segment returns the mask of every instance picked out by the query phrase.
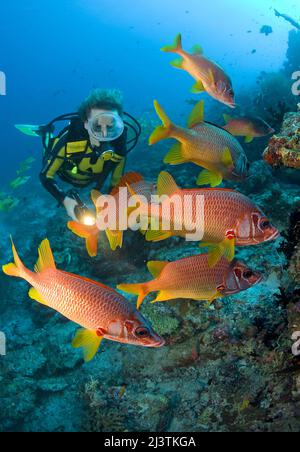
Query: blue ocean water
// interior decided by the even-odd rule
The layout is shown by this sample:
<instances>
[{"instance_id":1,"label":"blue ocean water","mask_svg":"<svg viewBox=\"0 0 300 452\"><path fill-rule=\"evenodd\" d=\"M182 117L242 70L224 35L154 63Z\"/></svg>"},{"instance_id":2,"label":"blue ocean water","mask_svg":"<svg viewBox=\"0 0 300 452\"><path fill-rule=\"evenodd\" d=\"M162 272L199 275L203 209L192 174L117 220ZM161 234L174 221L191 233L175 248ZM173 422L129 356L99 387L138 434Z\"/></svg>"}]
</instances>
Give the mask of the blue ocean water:
<instances>
[{"instance_id":1,"label":"blue ocean water","mask_svg":"<svg viewBox=\"0 0 300 452\"><path fill-rule=\"evenodd\" d=\"M150 260L175 260L199 253L197 246L173 240L151 245L130 232L126 237L123 249L112 252L105 240L101 238L99 255L94 260L88 257L82 240L74 237L66 227L68 217L42 186L39 179L42 163L42 147L39 139L22 135L14 124L45 124L55 117L76 110L84 98L95 88L117 88L124 93L124 108L142 123L143 134L138 146L129 156L127 170L140 172L154 182L161 170L170 170L181 186L194 187L198 170L188 165L172 168L162 163L168 147L164 142L154 148L148 146L148 137L159 121L153 107L153 99L159 100L174 122L184 125L197 99L205 99L205 119L223 126L223 115L236 113L207 94L192 94L190 90L194 82L191 76L170 66L172 56L160 51L161 47L172 43L177 33L182 33L184 49L200 44L206 56L221 65L232 80L236 96L237 114L262 116L279 134L285 113L294 112L296 122L298 97L292 93L293 74L300 70L299 47L299 29L284 17L276 17L274 9L300 22L300 4L295 0L215 0L211 2L158 0L43 0L12 0L1 5L0 37L1 41L0 71L6 76L6 94L0 97L0 129L2 144L0 206L9 198L19 203L13 208L3 208L0 214L1 244L1 265L11 260L10 233L28 267L33 268L39 243L48 236L60 268L99 281L112 287L124 282L143 281L149 277L145 263ZM7 354L0 357L0 431L261 431L299 431L299 363L291 352L293 325L300 323L297 305L299 290L299 266L289 260L295 255L282 252L283 237L276 242L239 250L239 256L254 268L265 272L265 282L243 294L227 298L209 311L200 302L180 301L146 306L143 312L162 336L166 336L167 344L162 350L147 350L105 341L93 363L84 364L79 353L70 347L75 325L28 298L26 285L4 275L0 276L0 330L6 334ZM256 202L289 239L290 216L299 206L299 167L291 169L274 169L261 160L270 137L262 137L247 145L241 140L252 166L250 179L243 184L225 183L226 187L238 189ZM15 190L9 185L17 176L16 171L29 156L35 159L26 175L31 178ZM264 26L272 27L269 34L261 33Z\"/></svg>"}]
</instances>

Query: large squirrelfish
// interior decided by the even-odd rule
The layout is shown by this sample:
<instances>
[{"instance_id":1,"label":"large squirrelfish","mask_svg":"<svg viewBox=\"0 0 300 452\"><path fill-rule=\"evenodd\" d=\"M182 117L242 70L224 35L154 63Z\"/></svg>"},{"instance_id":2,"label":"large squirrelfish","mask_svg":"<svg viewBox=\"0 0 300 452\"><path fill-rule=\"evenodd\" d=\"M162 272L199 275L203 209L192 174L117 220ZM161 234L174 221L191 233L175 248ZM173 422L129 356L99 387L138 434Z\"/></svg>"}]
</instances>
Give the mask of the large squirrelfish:
<instances>
[{"instance_id":1,"label":"large squirrelfish","mask_svg":"<svg viewBox=\"0 0 300 452\"><path fill-rule=\"evenodd\" d=\"M110 194L114 199L116 208L115 212L110 212L116 225L119 225L120 216L122 212L127 213L127 202L131 195L127 189L127 199L120 199L120 189L130 187L136 193L141 196L146 197L150 202L151 195L155 193L155 186L153 183L145 181L143 177L138 173L131 172L124 175L118 185L112 190ZM102 194L95 190L93 190L91 196L96 209L97 215L96 224L92 226L89 226L73 221L68 222L68 228L76 235L86 240L86 248L90 257L94 257L97 256L98 250L98 242L100 231L102 230L99 226L101 221L106 215L105 211L99 208L98 201L100 197L106 198ZM110 244L111 249L115 251L118 247L121 248L123 243L123 230L118 229L114 230L107 228L105 232Z\"/></svg>"},{"instance_id":2,"label":"large squirrelfish","mask_svg":"<svg viewBox=\"0 0 300 452\"><path fill-rule=\"evenodd\" d=\"M193 49L191 54L183 50L182 45L182 39L181 34L177 34L174 45L163 47L162 51L167 52L176 53L182 58L171 63L175 67L186 71L196 80L196 84L192 88L192 92L199 93L206 91L210 96L232 108L235 108L234 93L231 80L220 66L215 63L204 56L200 46L195 46Z\"/></svg>"},{"instance_id":3,"label":"large squirrelfish","mask_svg":"<svg viewBox=\"0 0 300 452\"><path fill-rule=\"evenodd\" d=\"M173 124L156 100L154 104L156 111L162 121L163 125L156 128L149 139L149 144L152 145L164 139L173 138L178 141L171 149L164 159L164 163L175 165L191 162L206 169L200 173L197 182L198 185L208 185L215 187L221 184L223 179L230 180L243 180L247 176L249 164L245 153L242 147L236 138L224 129L213 124L204 121L204 102L202 101L196 105L191 114L188 123L188 128L184 128Z\"/></svg>"},{"instance_id":4,"label":"large squirrelfish","mask_svg":"<svg viewBox=\"0 0 300 452\"><path fill-rule=\"evenodd\" d=\"M224 258L213 268L209 267L207 254L203 254L170 262L148 262L148 268L155 279L148 282L137 284L123 284L118 286L119 289L127 293L135 294L139 295L137 305L138 309L146 296L153 292L159 292L158 296L153 302L165 301L175 299L180 299L205 300L212 302L216 299L237 293L248 289L261 281L262 277L261 273L251 270L245 263L235 260L230 263Z\"/></svg>"},{"instance_id":5,"label":"large squirrelfish","mask_svg":"<svg viewBox=\"0 0 300 452\"><path fill-rule=\"evenodd\" d=\"M25 267L20 259L13 244L14 262L2 267L5 274L26 280L32 287L28 293L31 298L55 310L70 320L85 328L78 331L73 343L74 348L83 348L85 361L90 361L96 354L103 338L118 342L149 347L159 347L164 345L164 340L155 333L149 324L133 306L126 299L113 289L91 280L72 274L61 271L56 268L52 252L48 240L44 240L39 249L39 257L34 273Z\"/></svg>"},{"instance_id":6,"label":"large squirrelfish","mask_svg":"<svg viewBox=\"0 0 300 452\"><path fill-rule=\"evenodd\" d=\"M171 175L165 171L159 175L157 191L159 196L166 195L160 203L151 205L151 209L140 200L138 210L141 216L150 217L151 223L160 224L160 228L156 230L149 229L146 234L146 240L157 242L173 236L179 236L185 238L201 223L196 221L199 215L197 209L199 196L203 205L203 241L209 249L208 261L210 266L214 266L224 256L231 262L235 256L235 246L250 246L276 239L279 235L279 231L275 228L259 208L246 196L236 191L222 188L192 189L180 189ZM191 212L188 224L186 221L184 211ZM163 230L163 224L170 224L169 230ZM184 207L180 209L169 207L179 205ZM127 213L136 214L133 207Z\"/></svg>"}]
</instances>

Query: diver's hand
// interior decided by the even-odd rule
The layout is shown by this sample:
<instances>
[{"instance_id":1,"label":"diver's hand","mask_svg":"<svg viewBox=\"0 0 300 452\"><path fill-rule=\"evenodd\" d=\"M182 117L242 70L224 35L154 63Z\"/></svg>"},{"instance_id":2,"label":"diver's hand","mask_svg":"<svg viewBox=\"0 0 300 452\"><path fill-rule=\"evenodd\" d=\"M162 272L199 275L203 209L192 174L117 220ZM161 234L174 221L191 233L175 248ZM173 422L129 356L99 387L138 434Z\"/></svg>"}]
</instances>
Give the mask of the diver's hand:
<instances>
[{"instance_id":1,"label":"diver's hand","mask_svg":"<svg viewBox=\"0 0 300 452\"><path fill-rule=\"evenodd\" d=\"M63 204L66 210L68 215L75 221L78 222L78 220L75 213L75 208L79 206L78 202L72 198L68 197L66 197L63 202Z\"/></svg>"}]
</instances>

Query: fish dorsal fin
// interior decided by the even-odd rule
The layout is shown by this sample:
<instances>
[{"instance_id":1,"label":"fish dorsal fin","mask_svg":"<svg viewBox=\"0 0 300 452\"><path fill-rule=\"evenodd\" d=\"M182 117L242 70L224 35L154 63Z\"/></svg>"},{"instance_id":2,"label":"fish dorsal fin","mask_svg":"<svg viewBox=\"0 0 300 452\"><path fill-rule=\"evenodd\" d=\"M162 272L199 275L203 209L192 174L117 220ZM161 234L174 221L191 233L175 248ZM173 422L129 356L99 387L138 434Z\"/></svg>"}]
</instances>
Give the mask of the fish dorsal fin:
<instances>
[{"instance_id":1,"label":"fish dorsal fin","mask_svg":"<svg viewBox=\"0 0 300 452\"><path fill-rule=\"evenodd\" d=\"M226 125L227 124L232 121L233 118L229 115L228 114L224 114L223 117L225 121Z\"/></svg>"},{"instance_id":2,"label":"fish dorsal fin","mask_svg":"<svg viewBox=\"0 0 300 452\"><path fill-rule=\"evenodd\" d=\"M179 190L179 188L171 174L167 172L161 172L158 178L157 191L158 195L160 196L165 195L169 195L169 196L173 194Z\"/></svg>"},{"instance_id":3,"label":"fish dorsal fin","mask_svg":"<svg viewBox=\"0 0 300 452\"><path fill-rule=\"evenodd\" d=\"M142 175L136 172L130 172L126 174L125 174L120 181L112 190L110 194L112 196L113 196L118 193L119 189L122 188L126 188L129 184L129 186L135 183L137 183L143 181L144 179Z\"/></svg>"},{"instance_id":4,"label":"fish dorsal fin","mask_svg":"<svg viewBox=\"0 0 300 452\"><path fill-rule=\"evenodd\" d=\"M170 262L164 261L166 262L160 261L149 261L147 265L148 269L154 278L158 278L164 269L169 263Z\"/></svg>"},{"instance_id":5,"label":"fish dorsal fin","mask_svg":"<svg viewBox=\"0 0 300 452\"><path fill-rule=\"evenodd\" d=\"M198 102L191 113L188 120L188 127L191 128L197 124L202 123L204 120L204 102L203 100L199 102Z\"/></svg>"},{"instance_id":6,"label":"fish dorsal fin","mask_svg":"<svg viewBox=\"0 0 300 452\"><path fill-rule=\"evenodd\" d=\"M45 239L41 244L38 250L39 257L37 262L35 266L35 271L38 273L48 269L56 269L56 267L52 251L48 239Z\"/></svg>"},{"instance_id":7,"label":"fish dorsal fin","mask_svg":"<svg viewBox=\"0 0 300 452\"><path fill-rule=\"evenodd\" d=\"M109 291L118 295L120 295L116 291L108 286L105 285L98 282L82 276L60 270L60 273L70 276L74 278L79 279L82 281L84 281L98 286L105 290Z\"/></svg>"},{"instance_id":8,"label":"fish dorsal fin","mask_svg":"<svg viewBox=\"0 0 300 452\"><path fill-rule=\"evenodd\" d=\"M202 47L199 45L197 44L193 46L191 50L191 53L194 55L203 55L204 52L203 51Z\"/></svg>"},{"instance_id":9,"label":"fish dorsal fin","mask_svg":"<svg viewBox=\"0 0 300 452\"><path fill-rule=\"evenodd\" d=\"M96 209L98 213L97 202L98 198L102 196L102 193L96 190L92 190L91 193L91 198L93 203L96 208Z\"/></svg>"}]
</instances>

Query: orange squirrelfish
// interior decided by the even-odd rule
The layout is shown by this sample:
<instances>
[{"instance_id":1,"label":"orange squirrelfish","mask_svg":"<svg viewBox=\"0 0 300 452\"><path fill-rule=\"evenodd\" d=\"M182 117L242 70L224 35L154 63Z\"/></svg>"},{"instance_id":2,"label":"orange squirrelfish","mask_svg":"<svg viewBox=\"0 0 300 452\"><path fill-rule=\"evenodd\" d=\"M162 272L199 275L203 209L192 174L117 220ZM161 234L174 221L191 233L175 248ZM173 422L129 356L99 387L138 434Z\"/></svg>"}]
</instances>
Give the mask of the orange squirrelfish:
<instances>
[{"instance_id":1,"label":"orange squirrelfish","mask_svg":"<svg viewBox=\"0 0 300 452\"><path fill-rule=\"evenodd\" d=\"M97 225L104 214L103 211L97 208L97 202L99 197L103 195L94 189L92 192L92 199L96 207L97 213L97 220L95 225L89 226L73 221L68 222L68 227L73 233L86 240L86 248L90 257L94 257L97 256L98 250L98 240L100 231ZM119 183L112 191L109 195L115 198L117 209L117 213L116 224L119 225L119 208L125 212L127 209L127 205L121 206L119 200L119 189L129 187L137 194L146 197L149 201L151 196L155 191L155 187L152 183L145 181L141 175L137 173L132 172L124 175ZM109 241L111 249L115 251L118 247L121 248L123 243L123 231L106 229L105 232ZM131 195L128 191L128 199Z\"/></svg>"},{"instance_id":2,"label":"orange squirrelfish","mask_svg":"<svg viewBox=\"0 0 300 452\"><path fill-rule=\"evenodd\" d=\"M96 354L103 338L118 342L149 347L159 347L164 345L164 340L156 334L148 323L126 299L114 290L97 282L72 274L57 270L48 239L44 240L39 248L39 257L34 273L25 267L20 259L13 244L14 262L2 267L5 274L23 279L33 286L28 293L31 298L55 310L70 320L85 328L78 331L72 345L76 348L83 348L85 361L90 361Z\"/></svg>"},{"instance_id":3,"label":"orange squirrelfish","mask_svg":"<svg viewBox=\"0 0 300 452\"><path fill-rule=\"evenodd\" d=\"M154 104L156 111L164 125L156 128L150 137L149 142L150 145L154 144L161 140L168 138L173 138L178 141L171 149L165 158L164 163L175 165L191 162L206 169L200 173L197 182L198 185L210 185L213 187L220 185L223 179L234 180L242 180L247 176L249 164L245 153L242 147L236 138L222 128L204 121L204 102L202 101L196 105L191 114L188 123L188 128L184 128L174 125L170 120L160 105L155 100Z\"/></svg>"},{"instance_id":4,"label":"orange squirrelfish","mask_svg":"<svg viewBox=\"0 0 300 452\"><path fill-rule=\"evenodd\" d=\"M237 191L219 188L211 189L180 189L171 175L163 171L158 178L158 196L168 195L166 199L151 208L151 217L161 223L170 223L170 230L148 230L146 234L146 241L161 241L173 236L179 236L185 238L197 225L196 218L199 213L197 209L197 197L201 197L204 202L204 215L203 224L204 234L202 239L209 248L209 266L214 266L224 256L231 262L235 256L235 246L246 246L255 245L275 239L279 236L279 231L275 228L258 207L247 197ZM149 206L140 202L139 215L150 216ZM187 209L192 213L189 224L185 223L183 211ZM171 204L177 205L179 199L184 209L179 210L167 208ZM134 207L128 211L130 215ZM177 226L181 224L181 230Z\"/></svg>"},{"instance_id":5,"label":"orange squirrelfish","mask_svg":"<svg viewBox=\"0 0 300 452\"><path fill-rule=\"evenodd\" d=\"M158 296L153 302L165 301L173 299L182 299L205 300L212 302L216 299L240 292L248 289L262 280L262 275L258 272L253 272L245 263L235 260L230 263L223 257L214 268L210 268L208 264L208 256L203 254L171 262L148 262L148 268L155 279L146 283L136 284L123 284L118 286L119 289L127 293L135 294L139 295L137 306L139 308L145 297L150 293L155 292L159 292Z\"/></svg>"},{"instance_id":6,"label":"orange squirrelfish","mask_svg":"<svg viewBox=\"0 0 300 452\"><path fill-rule=\"evenodd\" d=\"M275 133L274 129L262 119L258 117L249 117L233 118L230 116L225 114L224 117L226 124L222 127L233 135L238 136L245 137L245 143L251 143L255 137L256 138L263 137Z\"/></svg>"},{"instance_id":7,"label":"orange squirrelfish","mask_svg":"<svg viewBox=\"0 0 300 452\"><path fill-rule=\"evenodd\" d=\"M175 39L174 45L163 47L162 51L167 52L176 53L182 57L182 58L171 63L175 67L186 71L196 80L196 84L192 88L192 92L199 93L206 91L210 96L232 108L235 108L234 93L231 80L220 66L203 56L203 52L200 46L195 46L193 49L191 54L183 50L182 45L182 39L181 34L178 34Z\"/></svg>"}]
</instances>

